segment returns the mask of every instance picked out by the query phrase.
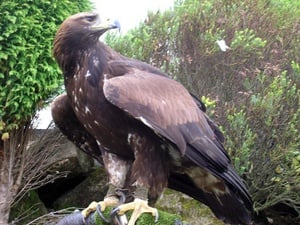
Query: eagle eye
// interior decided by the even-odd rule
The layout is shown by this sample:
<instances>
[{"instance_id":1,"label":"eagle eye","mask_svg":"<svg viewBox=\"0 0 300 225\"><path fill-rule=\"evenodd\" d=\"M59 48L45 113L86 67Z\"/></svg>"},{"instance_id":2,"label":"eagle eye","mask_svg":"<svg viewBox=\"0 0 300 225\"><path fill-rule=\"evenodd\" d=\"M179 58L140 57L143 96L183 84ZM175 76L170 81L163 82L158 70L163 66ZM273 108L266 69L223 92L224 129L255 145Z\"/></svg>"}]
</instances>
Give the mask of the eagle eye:
<instances>
[{"instance_id":1,"label":"eagle eye","mask_svg":"<svg viewBox=\"0 0 300 225\"><path fill-rule=\"evenodd\" d=\"M94 15L87 15L86 17L85 15L85 20L89 22L93 22L96 18L98 16Z\"/></svg>"}]
</instances>

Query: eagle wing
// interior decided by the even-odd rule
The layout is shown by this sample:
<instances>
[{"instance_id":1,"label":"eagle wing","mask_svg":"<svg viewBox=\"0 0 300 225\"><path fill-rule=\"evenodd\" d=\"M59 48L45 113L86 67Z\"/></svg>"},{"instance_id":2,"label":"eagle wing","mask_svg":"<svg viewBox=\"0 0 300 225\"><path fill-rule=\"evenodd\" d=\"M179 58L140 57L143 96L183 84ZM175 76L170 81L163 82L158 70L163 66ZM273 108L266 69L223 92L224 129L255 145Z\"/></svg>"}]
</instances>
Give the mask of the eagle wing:
<instances>
[{"instance_id":1,"label":"eagle wing","mask_svg":"<svg viewBox=\"0 0 300 225\"><path fill-rule=\"evenodd\" d=\"M111 78L104 81L104 95L108 101L143 123L154 131L158 135L170 141L177 146L182 155L206 171L212 174L226 184L223 194L211 193L201 190L193 185L189 177L181 174L171 173L169 180L170 187L185 193L197 199L210 207L217 217L229 223L250 223L250 218L248 213L252 211L252 201L242 181L232 167L229 157L222 144L223 137L219 130L215 125L198 106L196 101L184 87L179 83L173 80L163 76L157 76L150 72L140 70L135 68L130 70L124 75ZM230 204L232 207L224 208L224 204Z\"/></svg>"},{"instance_id":2,"label":"eagle wing","mask_svg":"<svg viewBox=\"0 0 300 225\"><path fill-rule=\"evenodd\" d=\"M209 123L205 114L198 107L194 99L186 89L179 83L166 77L154 75L149 72L136 69L132 69L124 75L111 78L104 81L104 94L107 100L114 105L125 111L130 115L143 123L150 128L157 134L170 141L176 145L183 156L187 154L192 154L194 158L195 163L214 172L223 172L228 166L230 160L222 145L215 134ZM190 153L188 145L197 145Z\"/></svg>"}]
</instances>

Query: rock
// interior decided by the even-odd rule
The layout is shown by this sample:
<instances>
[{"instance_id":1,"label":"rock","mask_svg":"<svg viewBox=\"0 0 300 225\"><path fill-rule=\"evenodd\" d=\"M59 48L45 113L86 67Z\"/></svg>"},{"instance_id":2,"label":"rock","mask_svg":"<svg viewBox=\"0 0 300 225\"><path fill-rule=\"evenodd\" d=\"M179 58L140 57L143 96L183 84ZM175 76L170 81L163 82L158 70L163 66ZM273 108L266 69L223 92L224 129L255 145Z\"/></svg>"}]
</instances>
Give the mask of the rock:
<instances>
[{"instance_id":1,"label":"rock","mask_svg":"<svg viewBox=\"0 0 300 225\"><path fill-rule=\"evenodd\" d=\"M73 207L84 208L88 206L92 201L99 201L103 199L106 193L107 189L106 182L107 182L106 175L103 169L102 168L98 168L93 172L84 180L74 188L60 197L54 202L53 207L55 209L61 209L69 207Z\"/></svg>"},{"instance_id":2,"label":"rock","mask_svg":"<svg viewBox=\"0 0 300 225\"><path fill-rule=\"evenodd\" d=\"M189 225L210 224L219 225L223 225L224 223L216 218L213 214L209 208L199 202L188 196L184 194L170 189L166 189L161 197L156 204L157 208L170 213L174 213L180 215L184 221L186 221Z\"/></svg>"},{"instance_id":3,"label":"rock","mask_svg":"<svg viewBox=\"0 0 300 225\"><path fill-rule=\"evenodd\" d=\"M59 173L66 173L66 176L58 179L51 183L47 184L42 187L38 189L38 193L43 202L45 203L46 207L52 209L53 207L54 201L64 195L75 187L83 181L88 176L91 171L95 170L94 165L95 165L94 160L83 152L79 150L74 144L69 141L63 136L60 141L59 148L56 154L52 159L51 166L50 170Z\"/></svg>"},{"instance_id":4,"label":"rock","mask_svg":"<svg viewBox=\"0 0 300 225\"><path fill-rule=\"evenodd\" d=\"M91 171L93 170L91 169L93 169L95 165L95 161L92 157L88 155L84 152L77 148L76 147L77 157L78 161L81 168L81 172L83 172L87 173Z\"/></svg>"}]
</instances>

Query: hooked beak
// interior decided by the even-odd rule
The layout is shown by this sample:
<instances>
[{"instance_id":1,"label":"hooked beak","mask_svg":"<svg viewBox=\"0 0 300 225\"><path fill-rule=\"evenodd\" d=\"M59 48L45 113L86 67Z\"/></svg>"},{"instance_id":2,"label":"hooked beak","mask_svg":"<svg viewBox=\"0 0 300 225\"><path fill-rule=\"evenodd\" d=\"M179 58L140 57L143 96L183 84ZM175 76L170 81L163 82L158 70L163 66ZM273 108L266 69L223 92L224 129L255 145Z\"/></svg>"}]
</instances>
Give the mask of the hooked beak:
<instances>
[{"instance_id":1,"label":"hooked beak","mask_svg":"<svg viewBox=\"0 0 300 225\"><path fill-rule=\"evenodd\" d=\"M106 20L105 22L101 22L90 27L92 30L101 32L102 33L106 32L107 30L114 29L118 28L120 31L121 27L120 24L118 20L110 21L112 20Z\"/></svg>"}]
</instances>

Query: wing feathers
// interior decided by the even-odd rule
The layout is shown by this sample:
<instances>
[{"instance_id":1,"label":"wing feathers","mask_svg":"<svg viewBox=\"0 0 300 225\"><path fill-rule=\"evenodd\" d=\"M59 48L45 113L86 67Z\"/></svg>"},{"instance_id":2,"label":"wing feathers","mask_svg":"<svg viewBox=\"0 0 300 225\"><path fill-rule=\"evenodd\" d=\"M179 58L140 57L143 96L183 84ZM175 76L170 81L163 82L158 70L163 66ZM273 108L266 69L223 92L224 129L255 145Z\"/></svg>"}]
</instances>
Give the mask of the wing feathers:
<instances>
[{"instance_id":1,"label":"wing feathers","mask_svg":"<svg viewBox=\"0 0 300 225\"><path fill-rule=\"evenodd\" d=\"M183 136L176 127L177 125L195 122L199 120L198 110L200 111L188 92L182 85L175 81L162 76L155 76L152 74L144 71L134 70L132 73L109 79L104 81L104 94L108 101L127 112L134 117L142 121L147 121L146 125L167 138L178 146L183 155L185 151L185 144Z\"/></svg>"},{"instance_id":2,"label":"wing feathers","mask_svg":"<svg viewBox=\"0 0 300 225\"><path fill-rule=\"evenodd\" d=\"M176 124L181 124L190 121L197 121L198 117L196 104L182 85L175 81L161 76L154 76L150 73L144 71L134 70L133 73L127 74L123 76L112 78L105 81L104 88L105 97L114 104L114 103L122 107L130 107L131 113L134 114L143 114L141 116L149 117L158 122L164 128L175 123ZM176 109L176 111L168 111ZM171 112L173 113L166 113Z\"/></svg>"},{"instance_id":3,"label":"wing feathers","mask_svg":"<svg viewBox=\"0 0 300 225\"><path fill-rule=\"evenodd\" d=\"M179 83L163 76L157 76L147 72L131 68L131 72L125 75L112 78L104 81L104 94L108 101L127 112L135 118L141 121L157 133L166 138L178 146L182 155L186 154L187 145L193 149L189 154L193 155L194 161L200 163L199 166L208 166L205 164L209 163L211 168L217 171L223 171L230 162L229 158L222 145L219 139L222 139L222 136L217 137L209 124L209 120L203 112L198 107L194 99L184 87Z\"/></svg>"},{"instance_id":4,"label":"wing feathers","mask_svg":"<svg viewBox=\"0 0 300 225\"><path fill-rule=\"evenodd\" d=\"M252 203L250 198L248 194L244 192L244 186L242 183L238 183L238 185L233 187L229 185L229 192L222 195L216 195L213 193L208 193L199 188L196 187L194 183L190 178L190 177L184 174L180 174L172 173L169 177L168 184L169 188L173 189L186 194L201 202L209 207L218 218L229 224L251 224ZM231 176L230 172L225 176Z\"/></svg>"}]
</instances>

